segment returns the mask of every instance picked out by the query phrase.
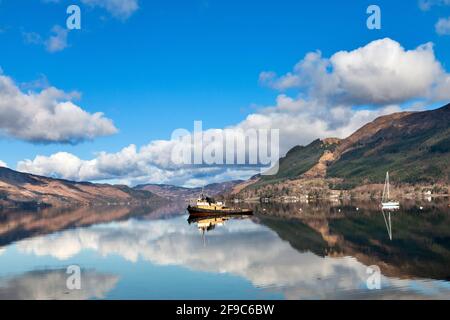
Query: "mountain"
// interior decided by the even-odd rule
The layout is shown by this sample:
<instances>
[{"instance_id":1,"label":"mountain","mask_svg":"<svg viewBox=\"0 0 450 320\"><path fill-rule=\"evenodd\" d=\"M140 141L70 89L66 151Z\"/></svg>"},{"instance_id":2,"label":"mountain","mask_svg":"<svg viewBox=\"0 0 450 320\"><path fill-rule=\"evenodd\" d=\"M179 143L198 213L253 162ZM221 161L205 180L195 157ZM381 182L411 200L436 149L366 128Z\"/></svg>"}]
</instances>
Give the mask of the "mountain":
<instances>
[{"instance_id":1,"label":"mountain","mask_svg":"<svg viewBox=\"0 0 450 320\"><path fill-rule=\"evenodd\" d=\"M223 193L227 193L239 184L243 182L239 180L221 183L216 183L210 184L202 188L201 187L195 188L188 188L175 186L171 185L157 184L149 184L139 185L134 188L136 190L142 190L149 191L161 197L172 200L180 200L182 201L191 199L196 198L203 192L210 196L215 196Z\"/></svg>"},{"instance_id":2,"label":"mountain","mask_svg":"<svg viewBox=\"0 0 450 320\"><path fill-rule=\"evenodd\" d=\"M279 169L277 175L263 175L252 178L257 181L251 185L253 188L284 181L284 180L302 176L315 177L320 176L324 177L326 173L325 170L327 162L333 160L333 153L340 144L341 140L336 138L331 138L323 140L317 139L307 146L297 146L290 150L284 157L279 160Z\"/></svg>"},{"instance_id":3,"label":"mountain","mask_svg":"<svg viewBox=\"0 0 450 320\"><path fill-rule=\"evenodd\" d=\"M132 189L126 186L117 185L99 184L84 182L74 182L65 180L49 178L15 171L7 168L0 167L0 208L8 208L12 207L27 208L32 208L50 206L98 205L121 204L145 205L164 201L160 197L148 191Z\"/></svg>"},{"instance_id":4,"label":"mountain","mask_svg":"<svg viewBox=\"0 0 450 320\"><path fill-rule=\"evenodd\" d=\"M439 109L421 112L405 112L381 117L364 126L349 137L337 148L336 159L329 167L326 174L330 177L338 177L357 184L383 181L386 171L390 172L395 181L409 183L423 182L428 183L444 182L448 183L450 179L450 122L450 104Z\"/></svg>"},{"instance_id":5,"label":"mountain","mask_svg":"<svg viewBox=\"0 0 450 320\"><path fill-rule=\"evenodd\" d=\"M407 185L426 184L439 187L438 193L448 193L450 178L450 104L438 109L420 112L402 112L381 117L362 127L350 136L343 140L332 138L317 140L306 146L298 146L290 150L279 162L279 172L273 176L256 176L248 181L235 181L207 185L203 191L210 196L226 193L238 194L243 197L290 196L296 195L309 196L332 194L334 190L342 190L383 183L386 171L390 172L393 183ZM15 171L0 167L0 207L27 207L118 204L144 204L156 201L162 201L161 197L173 200L184 200L197 197L203 188L187 188L165 185L141 185L134 188L54 179Z\"/></svg>"},{"instance_id":6,"label":"mountain","mask_svg":"<svg viewBox=\"0 0 450 320\"><path fill-rule=\"evenodd\" d=\"M383 183L387 171L389 171L393 182L399 184L411 185L418 184L435 184L448 186L450 181L450 116L450 104L438 109L420 112L402 112L380 117L372 122L367 124L345 139L332 138L314 141L306 146L297 146L290 150L279 162L280 166L277 175L254 177L250 183L242 184L236 188L244 197L271 195L286 196L305 192L309 194L316 189L325 190L331 185L331 189L352 189L359 186Z\"/></svg>"}]
</instances>

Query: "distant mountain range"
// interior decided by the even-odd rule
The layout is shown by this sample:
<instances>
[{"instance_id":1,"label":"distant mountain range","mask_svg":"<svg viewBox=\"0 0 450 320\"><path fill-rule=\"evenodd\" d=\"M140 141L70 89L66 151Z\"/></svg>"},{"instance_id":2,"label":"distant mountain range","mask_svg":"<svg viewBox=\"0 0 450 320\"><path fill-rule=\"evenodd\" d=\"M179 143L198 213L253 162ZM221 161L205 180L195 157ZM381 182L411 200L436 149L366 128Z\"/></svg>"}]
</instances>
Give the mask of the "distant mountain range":
<instances>
[{"instance_id":1,"label":"distant mountain range","mask_svg":"<svg viewBox=\"0 0 450 320\"><path fill-rule=\"evenodd\" d=\"M307 146L297 146L290 150L279 162L279 172L272 176L256 176L247 181L233 181L207 185L202 190L209 195L230 194L244 198L267 196L292 196L330 193L334 190L347 190L366 185L383 183L386 171L390 172L393 183L409 185L421 184L440 185L439 193L448 193L450 178L450 104L439 109L420 112L402 112L381 117L367 124L346 139L331 138L314 141ZM145 184L131 188L126 186L67 181L18 172L7 168L0 167L0 208L20 207L25 208L47 206L98 205L117 204L153 204L164 199L182 201L198 197L203 188L187 188L168 185Z\"/></svg>"},{"instance_id":2,"label":"distant mountain range","mask_svg":"<svg viewBox=\"0 0 450 320\"><path fill-rule=\"evenodd\" d=\"M226 193L230 191L236 186L242 183L244 181L238 180L221 183L215 183L204 186L206 187L188 188L175 186L171 185L157 184L151 184L137 185L134 189L138 190L142 190L149 191L159 196L167 199L181 201L198 198L202 192L210 196L215 196L221 194Z\"/></svg>"},{"instance_id":3,"label":"distant mountain range","mask_svg":"<svg viewBox=\"0 0 450 320\"><path fill-rule=\"evenodd\" d=\"M51 206L58 207L84 206L123 205L144 206L162 203L166 200L179 201L198 197L202 191L211 196L227 192L243 181L233 181L222 183L216 183L208 185L203 188L185 188L176 186L151 184L141 185L132 188L122 185L97 184L86 182L76 182L60 179L56 179L25 173L15 171L8 168L0 167L0 208L21 208L26 209Z\"/></svg>"},{"instance_id":4,"label":"distant mountain range","mask_svg":"<svg viewBox=\"0 0 450 320\"><path fill-rule=\"evenodd\" d=\"M295 193L309 191L308 184L312 180L316 180L315 188L346 189L351 189L358 186L383 183L386 172L390 172L393 182L397 184L429 184L450 185L450 104L436 110L417 112L404 112L383 116L367 124L345 139L332 138L314 141L307 146L297 146L290 150L279 162L280 168L278 174L271 176L261 176L253 177L251 181L237 186L233 193L247 197L267 194L288 195L295 189Z\"/></svg>"},{"instance_id":5,"label":"distant mountain range","mask_svg":"<svg viewBox=\"0 0 450 320\"><path fill-rule=\"evenodd\" d=\"M118 185L97 184L85 182L74 182L65 180L49 178L15 171L7 168L0 167L0 208L32 208L50 206L98 205L118 204L143 205L150 204L154 205L157 202L163 202L162 198L148 191L133 189L126 186Z\"/></svg>"}]
</instances>

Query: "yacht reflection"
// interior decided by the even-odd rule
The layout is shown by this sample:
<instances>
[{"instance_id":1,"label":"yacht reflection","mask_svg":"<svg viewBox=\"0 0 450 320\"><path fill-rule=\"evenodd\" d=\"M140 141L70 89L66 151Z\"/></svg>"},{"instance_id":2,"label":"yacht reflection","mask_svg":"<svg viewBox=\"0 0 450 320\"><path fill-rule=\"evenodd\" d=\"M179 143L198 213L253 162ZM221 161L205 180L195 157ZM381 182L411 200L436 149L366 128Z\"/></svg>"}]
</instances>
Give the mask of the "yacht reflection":
<instances>
[{"instance_id":1,"label":"yacht reflection","mask_svg":"<svg viewBox=\"0 0 450 320\"><path fill-rule=\"evenodd\" d=\"M395 206L393 207L382 207L381 210L384 220L388 235L390 240L392 241L393 239L392 227L391 214L397 212L399 209L399 207Z\"/></svg>"},{"instance_id":2,"label":"yacht reflection","mask_svg":"<svg viewBox=\"0 0 450 320\"><path fill-rule=\"evenodd\" d=\"M450 216L445 199L428 204L405 200L400 210L381 210L376 202L345 202L338 205L323 202L316 205L288 204L283 204L275 206L267 205L256 209L257 220L276 232L280 238L290 243L293 248L300 252L311 252L322 257L354 257L365 265L379 265L384 275L401 279L424 278L442 280L450 279L448 264L450 253L449 239L450 231ZM393 236L393 218L396 225L396 240Z\"/></svg>"},{"instance_id":3,"label":"yacht reflection","mask_svg":"<svg viewBox=\"0 0 450 320\"><path fill-rule=\"evenodd\" d=\"M388 234L390 240L392 241L392 229L391 214L391 210L389 210L381 209L383 216L386 227ZM386 217L386 211L388 215Z\"/></svg>"}]
</instances>

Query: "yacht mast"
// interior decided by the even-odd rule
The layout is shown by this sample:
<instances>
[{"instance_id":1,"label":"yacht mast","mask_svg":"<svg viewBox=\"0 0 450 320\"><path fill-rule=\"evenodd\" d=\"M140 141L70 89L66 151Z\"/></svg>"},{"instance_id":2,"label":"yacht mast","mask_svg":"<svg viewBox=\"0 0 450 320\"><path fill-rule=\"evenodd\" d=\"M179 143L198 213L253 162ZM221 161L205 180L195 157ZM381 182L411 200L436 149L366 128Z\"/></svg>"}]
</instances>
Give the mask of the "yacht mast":
<instances>
[{"instance_id":1,"label":"yacht mast","mask_svg":"<svg viewBox=\"0 0 450 320\"><path fill-rule=\"evenodd\" d=\"M399 209L399 202L397 201L391 200L390 193L390 185L389 170L386 174L385 184L384 186L382 198L382 204L383 208L390 209Z\"/></svg>"},{"instance_id":2,"label":"yacht mast","mask_svg":"<svg viewBox=\"0 0 450 320\"><path fill-rule=\"evenodd\" d=\"M389 172L387 172L386 180L387 186L387 200L391 199L390 198L390 189L389 176Z\"/></svg>"}]
</instances>

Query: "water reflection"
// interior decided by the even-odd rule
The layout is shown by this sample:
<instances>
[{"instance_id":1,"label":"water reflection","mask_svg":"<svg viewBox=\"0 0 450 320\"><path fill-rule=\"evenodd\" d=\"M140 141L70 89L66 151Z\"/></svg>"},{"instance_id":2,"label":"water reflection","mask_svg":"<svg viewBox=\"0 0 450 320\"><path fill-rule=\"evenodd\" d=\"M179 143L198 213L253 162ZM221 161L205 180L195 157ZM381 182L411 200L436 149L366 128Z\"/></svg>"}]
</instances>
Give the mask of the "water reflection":
<instances>
[{"instance_id":1,"label":"water reflection","mask_svg":"<svg viewBox=\"0 0 450 320\"><path fill-rule=\"evenodd\" d=\"M385 223L389 238L392 242L392 228L391 215L391 211L389 210L387 210L387 218L386 215L386 210L381 209Z\"/></svg>"},{"instance_id":2,"label":"water reflection","mask_svg":"<svg viewBox=\"0 0 450 320\"><path fill-rule=\"evenodd\" d=\"M0 211L0 247L25 238L56 232L67 229L90 226L96 224L125 220L134 217L138 217L142 219L152 218L150 219L166 218L180 214L184 209L184 203L173 202L169 204L156 207L111 206L101 207L88 207L84 206L75 208L50 208L34 211Z\"/></svg>"},{"instance_id":3,"label":"water reflection","mask_svg":"<svg viewBox=\"0 0 450 320\"><path fill-rule=\"evenodd\" d=\"M83 260L84 264L103 273L112 265L119 265L114 273L124 286L116 285L105 291L105 297L130 298L138 294L122 288L131 285L130 274L138 275L140 280L159 279L174 266L179 267L176 271L184 279L197 279L199 273L209 281L197 281L183 294L178 279L165 278L164 286L168 292L158 294L158 298L201 298L214 282L214 290L210 298L237 297L254 298L276 293L287 299L309 299L332 298L344 299L383 298L439 298L450 299L450 271L447 266L450 261L450 215L445 206L430 204L421 210L414 206L402 206L402 211L389 215L372 206L359 203L333 204L319 203L315 205L302 205L296 204L255 206L256 216L236 218L224 217L190 219L188 224L184 215L177 216L146 213L143 219L132 219L71 229L47 235L35 236L5 247L0 257L0 287L20 287L19 282L8 280L21 275L14 274L14 261L6 267L3 262L16 260L17 265L23 257L33 257L37 267L44 258L47 266ZM382 270L382 290L369 291L366 286L366 266L377 264ZM132 287L144 297L150 297L151 287L140 286ZM208 230L208 245L204 246L199 240L198 230ZM165 268L154 272L148 267L134 271L142 262L149 266ZM228 297L222 293L227 290L234 290ZM93 294L85 294L82 298L100 296ZM33 288L39 284L29 283Z\"/></svg>"},{"instance_id":4,"label":"water reflection","mask_svg":"<svg viewBox=\"0 0 450 320\"><path fill-rule=\"evenodd\" d=\"M206 245L206 232L214 230L218 226L224 226L226 222L232 219L237 220L242 220L247 219L251 217L251 215L194 215L190 215L187 220L189 224L195 224L202 235L203 244Z\"/></svg>"},{"instance_id":5,"label":"water reflection","mask_svg":"<svg viewBox=\"0 0 450 320\"><path fill-rule=\"evenodd\" d=\"M353 256L366 265L378 265L385 275L401 278L410 278L417 277L444 280L450 280L450 269L446 266L450 259L450 214L446 201L427 204L419 204L414 202L402 204L402 210L393 212L381 211L377 205L372 203L349 203L337 205L321 204L305 206L292 204L286 205L276 205L271 208L258 209L261 222L277 232L281 238L290 242L292 246L302 252L311 251L320 256Z\"/></svg>"},{"instance_id":6,"label":"water reflection","mask_svg":"<svg viewBox=\"0 0 450 320\"><path fill-rule=\"evenodd\" d=\"M98 273L94 270L83 270L83 284L80 290L68 290L65 284L67 279L66 269L52 269L48 270L40 270L32 271L11 277L5 277L0 279L0 300L73 300L96 299L102 299L115 286L118 281L118 276Z\"/></svg>"}]
</instances>

